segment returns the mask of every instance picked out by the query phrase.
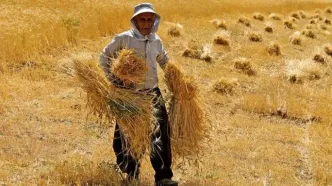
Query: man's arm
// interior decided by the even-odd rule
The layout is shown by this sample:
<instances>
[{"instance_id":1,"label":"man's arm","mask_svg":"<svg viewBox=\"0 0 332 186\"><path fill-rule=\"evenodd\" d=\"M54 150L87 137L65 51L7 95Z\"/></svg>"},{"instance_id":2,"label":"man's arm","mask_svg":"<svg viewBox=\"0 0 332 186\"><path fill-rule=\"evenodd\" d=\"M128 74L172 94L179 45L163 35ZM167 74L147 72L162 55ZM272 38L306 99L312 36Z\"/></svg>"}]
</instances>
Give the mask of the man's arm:
<instances>
[{"instance_id":1,"label":"man's arm","mask_svg":"<svg viewBox=\"0 0 332 186\"><path fill-rule=\"evenodd\" d=\"M160 44L159 49L160 53L157 57L157 61L161 68L164 70L169 60L169 56L168 56L167 52L163 46L162 42L160 40Z\"/></svg>"},{"instance_id":2,"label":"man's arm","mask_svg":"<svg viewBox=\"0 0 332 186\"><path fill-rule=\"evenodd\" d=\"M111 80L112 79L111 68L110 68L112 64L113 60L116 57L116 53L121 49L121 44L120 46L121 40L121 38L117 36L112 39L112 40L102 51L101 55L100 56L100 60L99 62L105 73L108 78L109 79Z\"/></svg>"}]
</instances>

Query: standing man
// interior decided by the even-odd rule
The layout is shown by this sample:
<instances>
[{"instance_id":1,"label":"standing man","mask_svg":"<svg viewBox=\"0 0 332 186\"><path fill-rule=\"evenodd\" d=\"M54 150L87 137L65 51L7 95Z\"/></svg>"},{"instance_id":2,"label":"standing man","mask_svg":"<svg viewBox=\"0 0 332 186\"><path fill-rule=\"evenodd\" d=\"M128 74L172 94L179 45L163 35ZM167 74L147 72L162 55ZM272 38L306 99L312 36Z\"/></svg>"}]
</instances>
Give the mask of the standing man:
<instances>
[{"instance_id":1,"label":"standing man","mask_svg":"<svg viewBox=\"0 0 332 186\"><path fill-rule=\"evenodd\" d=\"M111 73L111 68L112 59L116 58L117 52L124 48L135 49L139 57L144 58L148 67L148 71L146 81L139 87L135 87L140 90L149 91L157 94L153 101L153 107L157 110L156 115L157 121L155 125L159 130L152 136L152 150L150 158L153 167L155 171L155 186L178 186L177 182L171 179L173 175L171 168L172 159L170 139L170 128L166 108L159 88L158 87L157 62L163 70L169 60L167 53L164 48L160 39L156 34L160 21L160 17L154 10L152 4L148 3L143 3L136 6L134 10L134 14L131 19L131 24L133 28L114 37L112 41L104 48L100 57L100 63L111 82L119 87L126 87L126 83L122 82ZM138 179L140 165L139 160L132 157L126 149L128 145L125 138L118 125L116 123L114 135L113 148L116 154L117 163L122 171L123 172L127 173L127 179L128 183Z\"/></svg>"}]
</instances>

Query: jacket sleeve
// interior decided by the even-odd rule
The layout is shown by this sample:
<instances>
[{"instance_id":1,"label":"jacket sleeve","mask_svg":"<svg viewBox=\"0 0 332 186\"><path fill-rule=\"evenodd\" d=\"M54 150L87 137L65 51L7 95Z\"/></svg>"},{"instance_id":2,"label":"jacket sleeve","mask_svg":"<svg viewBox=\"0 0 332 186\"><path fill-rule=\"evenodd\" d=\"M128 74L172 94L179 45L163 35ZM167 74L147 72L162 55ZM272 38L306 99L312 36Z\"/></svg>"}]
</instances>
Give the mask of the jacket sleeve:
<instances>
[{"instance_id":1,"label":"jacket sleeve","mask_svg":"<svg viewBox=\"0 0 332 186\"><path fill-rule=\"evenodd\" d=\"M161 68L164 68L166 64L167 64L169 60L169 56L168 56L167 52L163 46L162 42L160 40L159 52L160 52L158 56L157 57L157 61Z\"/></svg>"},{"instance_id":2,"label":"jacket sleeve","mask_svg":"<svg viewBox=\"0 0 332 186\"><path fill-rule=\"evenodd\" d=\"M107 77L111 80L113 78L111 78L112 76L110 67L111 67L113 60L116 56L116 54L121 48L121 38L117 36L112 39L112 40L102 51L101 55L100 56L100 60L99 62L105 73Z\"/></svg>"}]
</instances>

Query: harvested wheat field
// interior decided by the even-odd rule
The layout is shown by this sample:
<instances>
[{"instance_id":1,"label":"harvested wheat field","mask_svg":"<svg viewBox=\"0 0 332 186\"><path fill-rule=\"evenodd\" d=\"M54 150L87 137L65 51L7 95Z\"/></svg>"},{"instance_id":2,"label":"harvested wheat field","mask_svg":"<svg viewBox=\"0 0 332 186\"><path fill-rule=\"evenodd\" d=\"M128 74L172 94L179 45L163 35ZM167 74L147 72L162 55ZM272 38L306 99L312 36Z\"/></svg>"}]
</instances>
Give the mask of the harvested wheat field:
<instances>
[{"instance_id":1,"label":"harvested wheat field","mask_svg":"<svg viewBox=\"0 0 332 186\"><path fill-rule=\"evenodd\" d=\"M332 4L330 0L311 0L283 1L261 0L254 1L226 0L222 1L206 0L181 1L169 0L150 0L162 18L158 33L170 57L195 84L195 95L200 97L207 128L198 149L192 155L182 158L174 157L173 162L174 179L182 186L265 185L332 185L332 58L331 54L332 38ZM87 98L91 98L77 78L74 61L98 61L101 50L116 34L129 29L133 8L140 0L121 1L117 0L79 1L0 0L0 185L111 185L118 186L125 175L119 172L112 146L114 127L112 116L102 120L97 113L105 107L94 107L96 112L91 111ZM154 185L154 172L147 154L143 157L139 185L146 186ZM172 97L165 83L163 70L158 67L160 87L166 101L170 102Z\"/></svg>"}]
</instances>

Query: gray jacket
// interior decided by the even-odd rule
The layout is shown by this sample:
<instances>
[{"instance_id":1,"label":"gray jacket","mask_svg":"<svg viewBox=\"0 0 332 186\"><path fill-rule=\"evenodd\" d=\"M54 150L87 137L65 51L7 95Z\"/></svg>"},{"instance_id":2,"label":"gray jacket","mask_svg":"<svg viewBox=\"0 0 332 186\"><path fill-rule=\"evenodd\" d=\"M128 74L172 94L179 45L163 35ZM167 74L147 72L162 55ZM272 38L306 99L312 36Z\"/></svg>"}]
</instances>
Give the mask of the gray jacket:
<instances>
[{"instance_id":1,"label":"gray jacket","mask_svg":"<svg viewBox=\"0 0 332 186\"><path fill-rule=\"evenodd\" d=\"M135 24L133 19L131 19L131 24L134 29L126 31L115 36L111 42L103 49L100 58L100 64L103 68L107 76L112 80L112 76L110 68L112 61L112 59L116 58L116 53L120 50L126 48L131 49L135 49L140 58L144 58L148 66L148 70L146 80L143 84L136 88L143 89L151 89L158 86L157 63L162 67L168 62L169 58L164 48L160 38L157 36L156 32L158 28L160 20L160 16L156 16L156 19L152 29L151 34L144 36L140 33Z\"/></svg>"}]
</instances>

